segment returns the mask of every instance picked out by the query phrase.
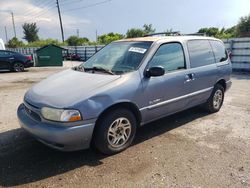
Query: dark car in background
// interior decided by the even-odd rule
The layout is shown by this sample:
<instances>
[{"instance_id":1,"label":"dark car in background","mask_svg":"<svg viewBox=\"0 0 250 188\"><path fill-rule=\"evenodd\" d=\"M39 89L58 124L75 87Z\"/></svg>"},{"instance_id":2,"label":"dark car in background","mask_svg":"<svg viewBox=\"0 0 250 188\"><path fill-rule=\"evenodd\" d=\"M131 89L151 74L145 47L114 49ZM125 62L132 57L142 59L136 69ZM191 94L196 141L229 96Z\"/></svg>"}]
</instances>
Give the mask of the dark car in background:
<instances>
[{"instance_id":1,"label":"dark car in background","mask_svg":"<svg viewBox=\"0 0 250 188\"><path fill-rule=\"evenodd\" d=\"M24 71L25 68L28 68L33 66L32 56L26 56L20 53L16 52L14 52L6 50L0 50L0 70L7 70L11 71L20 72Z\"/></svg>"}]
</instances>

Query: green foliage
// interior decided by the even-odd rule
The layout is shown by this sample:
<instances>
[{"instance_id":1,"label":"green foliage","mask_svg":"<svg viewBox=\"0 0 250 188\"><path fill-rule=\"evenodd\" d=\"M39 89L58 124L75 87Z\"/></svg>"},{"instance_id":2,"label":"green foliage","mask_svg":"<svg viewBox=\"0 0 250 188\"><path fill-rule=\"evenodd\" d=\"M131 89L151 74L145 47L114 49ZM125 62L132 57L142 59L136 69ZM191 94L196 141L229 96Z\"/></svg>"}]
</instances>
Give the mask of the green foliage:
<instances>
[{"instance_id":1,"label":"green foliage","mask_svg":"<svg viewBox=\"0 0 250 188\"><path fill-rule=\"evenodd\" d=\"M211 28L203 28L199 29L198 33L203 33L207 35L207 36L211 36L215 37L218 32L219 34L219 29L214 27L209 27Z\"/></svg>"},{"instance_id":2,"label":"green foliage","mask_svg":"<svg viewBox=\"0 0 250 188\"><path fill-rule=\"evenodd\" d=\"M152 25L153 24L144 24L142 29L138 28L132 28L127 31L126 36L127 38L131 38L142 37L146 35L146 34L150 34L155 32L155 30Z\"/></svg>"},{"instance_id":3,"label":"green foliage","mask_svg":"<svg viewBox=\"0 0 250 188\"><path fill-rule=\"evenodd\" d=\"M239 37L250 37L250 13L248 16L242 17L241 17L237 26L236 31L237 35L239 35Z\"/></svg>"},{"instance_id":4,"label":"green foliage","mask_svg":"<svg viewBox=\"0 0 250 188\"><path fill-rule=\"evenodd\" d=\"M143 37L145 34L143 30L144 29L135 28L131 28L133 29L129 29L126 34L126 37L129 38Z\"/></svg>"},{"instance_id":5,"label":"green foliage","mask_svg":"<svg viewBox=\"0 0 250 188\"><path fill-rule=\"evenodd\" d=\"M26 45L21 41L17 39L19 38L14 37L13 38L9 40L6 46L10 48L13 48L22 47Z\"/></svg>"},{"instance_id":6,"label":"green foliage","mask_svg":"<svg viewBox=\"0 0 250 188\"><path fill-rule=\"evenodd\" d=\"M24 23L22 26L24 35L23 40L24 38L27 42L31 42L38 41L39 39L38 35L39 27L38 29L36 23Z\"/></svg>"},{"instance_id":7,"label":"green foliage","mask_svg":"<svg viewBox=\"0 0 250 188\"><path fill-rule=\"evenodd\" d=\"M46 45L53 44L59 46L65 45L65 43L62 43L60 42L56 39L52 39L48 38L50 39L43 39L33 42L27 44L26 46L29 47L41 47Z\"/></svg>"},{"instance_id":8,"label":"green foliage","mask_svg":"<svg viewBox=\"0 0 250 188\"><path fill-rule=\"evenodd\" d=\"M152 25L153 24L144 24L143 26L145 35L146 34L150 34L155 33L156 28L155 30Z\"/></svg>"},{"instance_id":9,"label":"green foliage","mask_svg":"<svg viewBox=\"0 0 250 188\"><path fill-rule=\"evenodd\" d=\"M98 36L98 43L101 44L107 44L113 41L119 40L125 37L121 34L117 33L110 32L112 33L110 33Z\"/></svg>"},{"instance_id":10,"label":"green foliage","mask_svg":"<svg viewBox=\"0 0 250 188\"><path fill-rule=\"evenodd\" d=\"M226 29L224 28L220 29L215 27L212 27L208 28L203 28L199 29L198 33L203 33L207 35L205 36L210 36L222 39L233 38L231 37L236 37L235 27L233 27Z\"/></svg>"},{"instance_id":11,"label":"green foliage","mask_svg":"<svg viewBox=\"0 0 250 188\"><path fill-rule=\"evenodd\" d=\"M81 38L76 36L70 36L66 41L66 43L70 46L79 46L84 44L88 44L89 43L89 39L84 37L85 38Z\"/></svg>"}]
</instances>

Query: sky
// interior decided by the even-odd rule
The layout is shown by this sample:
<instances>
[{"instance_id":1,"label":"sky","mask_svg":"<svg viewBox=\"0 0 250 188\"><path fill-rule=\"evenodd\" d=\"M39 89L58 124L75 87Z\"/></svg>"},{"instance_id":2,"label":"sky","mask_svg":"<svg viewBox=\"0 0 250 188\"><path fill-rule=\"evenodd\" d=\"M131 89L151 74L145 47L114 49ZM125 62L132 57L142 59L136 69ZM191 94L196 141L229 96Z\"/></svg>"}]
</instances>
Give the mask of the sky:
<instances>
[{"instance_id":1,"label":"sky","mask_svg":"<svg viewBox=\"0 0 250 188\"><path fill-rule=\"evenodd\" d=\"M240 17L250 14L250 0L160 0L59 0L65 37L66 38L72 35L76 35L78 28L80 37L86 37L92 40L96 40L96 30L98 35L113 32L124 34L131 28L140 28L145 24L152 24L158 33L171 29L183 33L192 33L197 32L199 28L206 27L212 27L227 28L236 25ZM22 23L26 23L36 22L39 28L39 37L43 39L49 38L53 38L61 40L61 32L56 4L56 0L0 0L0 36L5 42L5 25L7 30L8 39L12 38L14 35L11 17L11 11L13 12L15 21L17 37L23 39Z\"/></svg>"}]
</instances>

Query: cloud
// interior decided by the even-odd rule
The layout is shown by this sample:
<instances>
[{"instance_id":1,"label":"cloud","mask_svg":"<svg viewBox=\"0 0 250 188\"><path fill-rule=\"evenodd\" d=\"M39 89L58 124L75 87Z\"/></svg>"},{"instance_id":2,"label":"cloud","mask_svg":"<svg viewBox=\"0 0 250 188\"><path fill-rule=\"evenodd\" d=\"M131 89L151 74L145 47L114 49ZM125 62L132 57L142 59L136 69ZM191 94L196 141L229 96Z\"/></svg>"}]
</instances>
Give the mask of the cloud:
<instances>
[{"instance_id":1,"label":"cloud","mask_svg":"<svg viewBox=\"0 0 250 188\"><path fill-rule=\"evenodd\" d=\"M56 6L55 1L47 2L43 1L36 3L30 0L10 0L6 1L1 1L0 4L0 25L7 26L10 39L13 32L9 32L12 30L11 10L14 13L15 23L16 24L17 36L22 39L22 29L21 27L23 23L28 22L36 22L39 28L39 35L43 38L60 38L60 30L58 14ZM64 13L62 14L63 27L68 31L74 29L80 25L90 25L92 21L85 19L80 19ZM4 31L0 32L0 37L3 38L3 32Z\"/></svg>"}]
</instances>

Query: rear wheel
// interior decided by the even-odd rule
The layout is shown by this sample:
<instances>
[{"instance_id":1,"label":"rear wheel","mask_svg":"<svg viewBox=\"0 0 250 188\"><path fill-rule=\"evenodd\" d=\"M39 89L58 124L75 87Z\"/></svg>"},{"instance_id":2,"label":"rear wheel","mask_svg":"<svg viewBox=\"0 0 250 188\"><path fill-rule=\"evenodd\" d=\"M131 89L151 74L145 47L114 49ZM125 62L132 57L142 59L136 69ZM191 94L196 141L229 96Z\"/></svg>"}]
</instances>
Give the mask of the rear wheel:
<instances>
[{"instance_id":1,"label":"rear wheel","mask_svg":"<svg viewBox=\"0 0 250 188\"><path fill-rule=\"evenodd\" d=\"M221 84L216 84L214 87L213 91L207 102L205 103L205 107L209 112L214 113L219 111L223 103L224 99L224 90L223 86L219 85Z\"/></svg>"},{"instance_id":2,"label":"rear wheel","mask_svg":"<svg viewBox=\"0 0 250 188\"><path fill-rule=\"evenodd\" d=\"M126 109L124 109L120 108L122 109L118 109L110 111L103 116L97 123L94 138L94 143L97 149L103 153L108 154L114 154L120 152L124 150L130 146L134 138L136 131L136 120L133 113Z\"/></svg>"},{"instance_id":3,"label":"rear wheel","mask_svg":"<svg viewBox=\"0 0 250 188\"><path fill-rule=\"evenodd\" d=\"M14 63L13 67L13 71L18 72L23 72L24 70L24 65L22 63L18 62Z\"/></svg>"}]
</instances>

